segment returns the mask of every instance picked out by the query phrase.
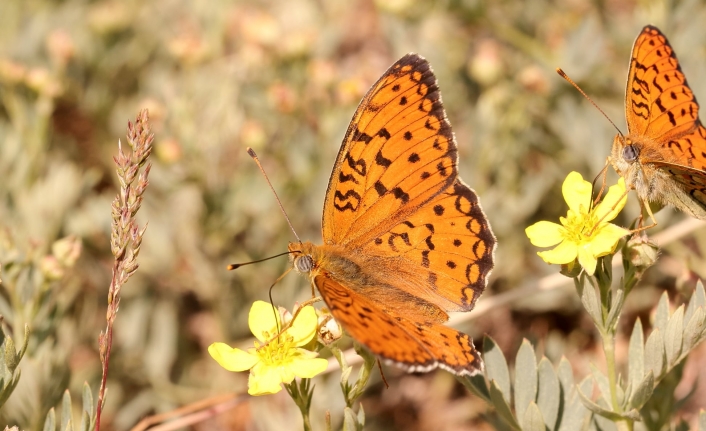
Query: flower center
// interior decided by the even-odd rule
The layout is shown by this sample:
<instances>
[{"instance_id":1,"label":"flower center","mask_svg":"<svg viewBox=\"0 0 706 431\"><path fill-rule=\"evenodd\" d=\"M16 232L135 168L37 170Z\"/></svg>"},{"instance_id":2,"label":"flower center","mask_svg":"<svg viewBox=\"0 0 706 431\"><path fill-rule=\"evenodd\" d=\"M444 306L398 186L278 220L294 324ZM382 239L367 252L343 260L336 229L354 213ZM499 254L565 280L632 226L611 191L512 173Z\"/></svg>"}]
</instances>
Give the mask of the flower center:
<instances>
[{"instance_id":1,"label":"flower center","mask_svg":"<svg viewBox=\"0 0 706 431\"><path fill-rule=\"evenodd\" d=\"M293 337L285 332L278 337L271 340L266 345L260 346L258 342L255 343L257 354L261 361L266 364L276 366L281 365L289 361L296 352L296 346L294 342ZM275 336L276 332L271 335L267 332L263 332L263 338L268 339Z\"/></svg>"},{"instance_id":2,"label":"flower center","mask_svg":"<svg viewBox=\"0 0 706 431\"><path fill-rule=\"evenodd\" d=\"M565 218L561 216L560 220L564 228L562 232L564 239L576 243L582 243L587 242L594 238L599 230L597 227L598 223L598 219L595 213L594 209L587 211L585 207L581 205L578 213L570 210Z\"/></svg>"}]
</instances>

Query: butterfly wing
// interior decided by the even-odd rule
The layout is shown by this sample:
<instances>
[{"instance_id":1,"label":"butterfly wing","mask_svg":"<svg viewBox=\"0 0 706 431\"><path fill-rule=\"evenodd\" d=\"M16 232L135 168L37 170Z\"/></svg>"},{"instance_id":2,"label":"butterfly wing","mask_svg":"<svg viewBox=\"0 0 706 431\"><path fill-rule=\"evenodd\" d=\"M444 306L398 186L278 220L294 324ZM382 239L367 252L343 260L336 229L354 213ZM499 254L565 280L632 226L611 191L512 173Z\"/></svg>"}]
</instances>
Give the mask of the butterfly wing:
<instances>
[{"instance_id":1,"label":"butterfly wing","mask_svg":"<svg viewBox=\"0 0 706 431\"><path fill-rule=\"evenodd\" d=\"M395 267L395 272L400 275L395 286L415 296L437 305L447 311L470 311L487 284L487 279L493 267L493 257L496 241L474 191L457 178L453 185L435 197L432 201L387 232L368 242L363 248L363 252L368 255L379 256L382 261L389 260L388 266Z\"/></svg>"},{"instance_id":2,"label":"butterfly wing","mask_svg":"<svg viewBox=\"0 0 706 431\"><path fill-rule=\"evenodd\" d=\"M648 25L644 27L634 43L627 83L625 106L629 133L651 138L678 153L686 150L672 147L669 143L695 131L700 125L698 118L699 106L682 72L675 53L664 35L656 27ZM702 140L701 149L706 149Z\"/></svg>"},{"instance_id":3,"label":"butterfly wing","mask_svg":"<svg viewBox=\"0 0 706 431\"><path fill-rule=\"evenodd\" d=\"M469 336L431 320L425 321L411 320L397 314L395 310L384 308L384 305L341 285L336 281L324 275L319 275L314 278L314 282L334 317L354 339L363 344L375 354L411 372L427 372L439 366L458 375L472 375L482 370L483 366L478 352Z\"/></svg>"},{"instance_id":4,"label":"butterfly wing","mask_svg":"<svg viewBox=\"0 0 706 431\"><path fill-rule=\"evenodd\" d=\"M452 184L456 177L457 149L451 128L446 118L435 77L427 61L416 54L408 54L393 64L363 98L351 122L338 155L329 183L325 200L322 224L324 244L348 245L352 248L393 227Z\"/></svg>"},{"instance_id":5,"label":"butterfly wing","mask_svg":"<svg viewBox=\"0 0 706 431\"><path fill-rule=\"evenodd\" d=\"M652 165L668 174L671 181L678 189L673 191L669 194L670 198L668 202L678 208L694 217L702 220L706 220L706 171L687 166L683 166L670 163L658 162L653 162Z\"/></svg>"}]
</instances>

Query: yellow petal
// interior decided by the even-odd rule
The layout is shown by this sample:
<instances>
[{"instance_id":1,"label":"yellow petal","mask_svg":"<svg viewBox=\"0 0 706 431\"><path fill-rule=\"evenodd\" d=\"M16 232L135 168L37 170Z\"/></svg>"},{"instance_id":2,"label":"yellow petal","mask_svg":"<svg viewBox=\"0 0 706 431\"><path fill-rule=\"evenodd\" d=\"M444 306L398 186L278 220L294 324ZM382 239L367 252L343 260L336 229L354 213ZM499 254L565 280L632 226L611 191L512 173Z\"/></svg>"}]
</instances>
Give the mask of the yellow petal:
<instances>
[{"instance_id":1,"label":"yellow petal","mask_svg":"<svg viewBox=\"0 0 706 431\"><path fill-rule=\"evenodd\" d=\"M208 348L209 353L224 369L231 371L244 371L252 368L259 360L258 356L242 350L241 349L233 348L224 343L213 343Z\"/></svg>"},{"instance_id":2,"label":"yellow petal","mask_svg":"<svg viewBox=\"0 0 706 431\"><path fill-rule=\"evenodd\" d=\"M314 307L310 306L305 306L296 316L291 327L285 332L291 336L292 336L293 340L295 346L301 346L308 343L309 341L313 339L316 334L318 319Z\"/></svg>"},{"instance_id":3,"label":"yellow petal","mask_svg":"<svg viewBox=\"0 0 706 431\"><path fill-rule=\"evenodd\" d=\"M592 254L590 244L585 244L578 248L578 259L579 263L589 275L593 275L595 272L597 264L597 258Z\"/></svg>"},{"instance_id":4,"label":"yellow petal","mask_svg":"<svg viewBox=\"0 0 706 431\"><path fill-rule=\"evenodd\" d=\"M566 264L572 262L577 256L577 245L568 241L564 241L555 248L551 250L540 252L537 254L546 262L556 264Z\"/></svg>"},{"instance_id":5,"label":"yellow petal","mask_svg":"<svg viewBox=\"0 0 706 431\"><path fill-rule=\"evenodd\" d=\"M612 253L619 240L624 236L631 232L628 230L613 224L607 224L600 227L600 229L595 237L591 240L590 245L591 253L596 257L600 257Z\"/></svg>"},{"instance_id":6,"label":"yellow petal","mask_svg":"<svg viewBox=\"0 0 706 431\"><path fill-rule=\"evenodd\" d=\"M289 367L293 374L300 378L311 378L325 371L328 366L328 360L320 358L303 359L294 359L289 366Z\"/></svg>"},{"instance_id":7,"label":"yellow petal","mask_svg":"<svg viewBox=\"0 0 706 431\"><path fill-rule=\"evenodd\" d=\"M624 179L621 177L616 185L611 186L604 198L597 206L595 210L595 215L603 222L607 222L613 220L624 207L627 200L627 196L625 186Z\"/></svg>"},{"instance_id":8,"label":"yellow petal","mask_svg":"<svg viewBox=\"0 0 706 431\"><path fill-rule=\"evenodd\" d=\"M248 322L250 330L257 339L262 342L268 341L268 338L272 337L277 334L279 318L279 312L269 303L262 301L255 301L250 309ZM265 337L264 331L265 332L269 333L269 337Z\"/></svg>"},{"instance_id":9,"label":"yellow petal","mask_svg":"<svg viewBox=\"0 0 706 431\"><path fill-rule=\"evenodd\" d=\"M282 390L280 377L277 369L259 364L251 371L248 382L248 394L255 396L273 394L280 392Z\"/></svg>"},{"instance_id":10,"label":"yellow petal","mask_svg":"<svg viewBox=\"0 0 706 431\"><path fill-rule=\"evenodd\" d=\"M570 209L580 214L581 205L588 211L592 197L592 185L583 179L581 175L577 172L571 172L566 178L562 186L562 194Z\"/></svg>"},{"instance_id":11,"label":"yellow petal","mask_svg":"<svg viewBox=\"0 0 706 431\"><path fill-rule=\"evenodd\" d=\"M539 247L549 247L560 243L563 237L562 234L563 227L558 224L546 221L541 221L526 228L525 232L533 245Z\"/></svg>"}]
</instances>

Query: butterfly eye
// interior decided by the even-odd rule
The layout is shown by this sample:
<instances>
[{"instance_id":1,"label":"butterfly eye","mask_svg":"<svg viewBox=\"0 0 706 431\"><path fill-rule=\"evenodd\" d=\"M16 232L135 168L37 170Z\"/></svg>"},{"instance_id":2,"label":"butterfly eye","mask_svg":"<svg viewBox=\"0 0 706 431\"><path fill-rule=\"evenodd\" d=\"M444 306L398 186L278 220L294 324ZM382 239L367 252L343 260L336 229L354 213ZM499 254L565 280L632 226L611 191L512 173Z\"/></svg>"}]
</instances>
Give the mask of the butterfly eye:
<instances>
[{"instance_id":1,"label":"butterfly eye","mask_svg":"<svg viewBox=\"0 0 706 431\"><path fill-rule=\"evenodd\" d=\"M310 272L313 267L313 260L311 256L307 255L297 257L294 261L294 266L297 271L302 273L306 273Z\"/></svg>"},{"instance_id":2,"label":"butterfly eye","mask_svg":"<svg viewBox=\"0 0 706 431\"><path fill-rule=\"evenodd\" d=\"M624 160L628 162L634 162L637 158L639 154L639 150L633 145L628 145L623 148L623 153L622 155Z\"/></svg>"}]
</instances>

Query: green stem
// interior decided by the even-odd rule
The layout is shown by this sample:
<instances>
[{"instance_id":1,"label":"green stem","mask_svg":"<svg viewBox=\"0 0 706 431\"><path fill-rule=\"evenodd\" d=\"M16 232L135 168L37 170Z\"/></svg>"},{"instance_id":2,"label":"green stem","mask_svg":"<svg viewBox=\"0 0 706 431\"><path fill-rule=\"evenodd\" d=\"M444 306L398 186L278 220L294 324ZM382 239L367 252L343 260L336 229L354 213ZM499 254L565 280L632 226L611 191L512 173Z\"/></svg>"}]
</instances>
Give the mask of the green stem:
<instances>
[{"instance_id":1,"label":"green stem","mask_svg":"<svg viewBox=\"0 0 706 431\"><path fill-rule=\"evenodd\" d=\"M603 346L606 359L607 375L609 382L612 408L614 412L623 413L622 408L618 400L617 393L617 378L615 356L615 332L609 329L602 336ZM633 431L633 421L626 419L615 422L616 426L619 431Z\"/></svg>"}]
</instances>

